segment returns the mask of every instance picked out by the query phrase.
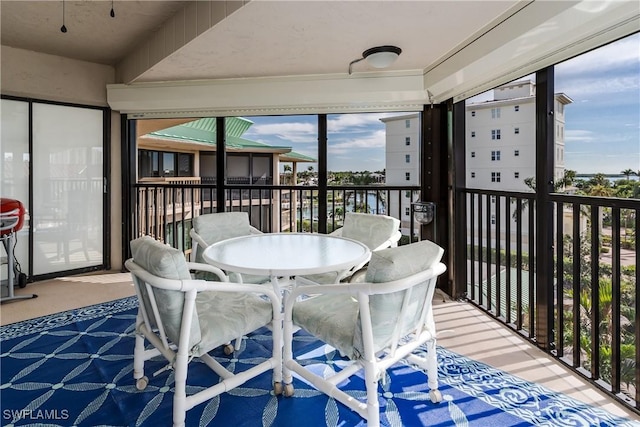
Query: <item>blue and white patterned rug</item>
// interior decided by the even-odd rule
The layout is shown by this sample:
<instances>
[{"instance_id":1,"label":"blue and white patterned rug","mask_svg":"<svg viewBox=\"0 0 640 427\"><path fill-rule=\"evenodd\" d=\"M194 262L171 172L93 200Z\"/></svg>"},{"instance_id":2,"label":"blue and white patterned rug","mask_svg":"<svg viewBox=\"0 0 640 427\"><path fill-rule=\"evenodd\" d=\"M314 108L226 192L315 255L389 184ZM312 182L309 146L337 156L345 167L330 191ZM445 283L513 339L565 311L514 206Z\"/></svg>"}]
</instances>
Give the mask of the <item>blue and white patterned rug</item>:
<instances>
[{"instance_id":1,"label":"blue and white patterned rug","mask_svg":"<svg viewBox=\"0 0 640 427\"><path fill-rule=\"evenodd\" d=\"M165 426L171 423L173 374L170 370L152 378L145 392L136 390L132 374L135 312L137 304L133 297L0 327L1 351L0 357L1 375L0 397L2 426ZM638 422L623 419L446 350L438 347L440 389L445 399L438 405L429 401L425 374L415 368L401 364L393 366L381 390L382 424L388 426L640 426ZM293 398L275 397L271 390L271 374L266 374L187 412L187 426L361 426L366 424L359 416L298 380L294 383L296 390ZM237 359L228 359L220 353L214 356L232 370L240 370L262 361L270 353L269 331L261 330L245 339ZM297 334L294 353L331 361L338 369L342 363L335 352L308 336ZM218 380L206 366L196 360L190 367L188 393ZM365 398L362 380L358 378L346 384L345 389L358 398ZM165 365L162 360L147 362L146 372L154 372Z\"/></svg>"}]
</instances>

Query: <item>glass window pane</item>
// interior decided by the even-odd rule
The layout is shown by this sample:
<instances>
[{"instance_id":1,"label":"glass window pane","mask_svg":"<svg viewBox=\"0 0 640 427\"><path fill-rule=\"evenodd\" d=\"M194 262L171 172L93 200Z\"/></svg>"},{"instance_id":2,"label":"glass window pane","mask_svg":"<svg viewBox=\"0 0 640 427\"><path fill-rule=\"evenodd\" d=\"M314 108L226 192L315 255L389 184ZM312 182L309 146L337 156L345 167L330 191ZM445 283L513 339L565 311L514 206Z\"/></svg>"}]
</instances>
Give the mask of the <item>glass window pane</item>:
<instances>
[{"instance_id":1,"label":"glass window pane","mask_svg":"<svg viewBox=\"0 0 640 427\"><path fill-rule=\"evenodd\" d=\"M185 177L190 176L194 176L193 167L193 154L179 153L178 156L178 176Z\"/></svg>"},{"instance_id":2,"label":"glass window pane","mask_svg":"<svg viewBox=\"0 0 640 427\"><path fill-rule=\"evenodd\" d=\"M640 34L635 34L561 63L555 67L556 117L565 127L556 127L556 140L561 142L555 153L555 162L567 168L556 172L556 179L562 186L559 190L594 197L612 197L622 199L637 199L640 195L640 142ZM600 347L599 370L600 380L611 385L616 383L615 366L621 367L618 379L621 392L631 401L636 397L637 377L633 369L626 368L635 364L633 349L637 345L634 333L639 326L634 320L634 313L640 308L635 305L637 288L635 269L637 231L634 226L638 210L631 209L616 210L606 203L596 211L600 220L594 225L588 219L595 206L582 205L578 216L565 206L563 223L557 226L565 237L564 248L571 247L571 242L590 249L592 231L598 233L601 249L595 254L589 249L585 252L581 249L579 258L572 259L570 250L565 253L565 271L570 271L575 264L587 263L600 265L597 278L580 275L580 290L587 296L600 295L601 325L593 325L590 318L580 322L580 346L575 348L570 337L560 344L564 349L564 355L570 360L575 353L580 354L582 366L589 367L594 361L589 350L596 346ZM586 307L581 298L566 292L572 285L571 278L564 274L564 281L558 280L563 286L565 300L576 299L581 302L581 310ZM616 333L611 316L619 312L618 344L611 336ZM574 326L571 314L564 316L564 331L571 331ZM620 362L615 361L616 345L621 358ZM579 225L579 234L573 233L573 225ZM616 234L620 240L616 249L614 244ZM622 273L615 275L616 262ZM614 295L607 300L606 295Z\"/></svg>"},{"instance_id":3,"label":"glass window pane","mask_svg":"<svg viewBox=\"0 0 640 427\"><path fill-rule=\"evenodd\" d=\"M33 107L33 196L32 223L34 239L34 263L33 270L36 275L101 265L103 260L103 112L99 110L35 103Z\"/></svg>"},{"instance_id":4,"label":"glass window pane","mask_svg":"<svg viewBox=\"0 0 640 427\"><path fill-rule=\"evenodd\" d=\"M562 160L567 169L575 172L579 175L605 174L611 180L619 177L623 171L629 169L637 174L640 170L640 72L640 34L636 34L559 64L555 68L555 85L556 93L564 94L573 101L567 105L556 101L556 113L563 119L565 130L555 137L562 140L563 155L557 160ZM563 104L566 108L560 109Z\"/></svg>"},{"instance_id":5,"label":"glass window pane","mask_svg":"<svg viewBox=\"0 0 640 427\"><path fill-rule=\"evenodd\" d=\"M254 155L252 160L253 162L253 167L252 174L254 183L267 184L272 184L271 163L271 156L264 156Z\"/></svg>"},{"instance_id":6,"label":"glass window pane","mask_svg":"<svg viewBox=\"0 0 640 427\"><path fill-rule=\"evenodd\" d=\"M24 206L27 212L30 212L29 201L29 130L28 103L26 102L2 99L1 104L1 137L0 152L2 157L0 193L3 197L19 200ZM17 234L16 238L17 242L15 250L16 259L23 273L28 273L28 244L29 222L27 214L23 227ZM3 271L3 281L6 277L6 272Z\"/></svg>"},{"instance_id":7,"label":"glass window pane","mask_svg":"<svg viewBox=\"0 0 640 427\"><path fill-rule=\"evenodd\" d=\"M199 159L200 157L200 176L203 184L211 184L215 183L216 172L217 168L216 163L216 154L208 152L200 152Z\"/></svg>"},{"instance_id":8,"label":"glass window pane","mask_svg":"<svg viewBox=\"0 0 640 427\"><path fill-rule=\"evenodd\" d=\"M253 116L244 118L252 124L241 137L245 140L250 141L252 146L256 148L256 143L265 144L271 148L263 147L260 151L267 149L274 151L270 156L273 166L268 167L272 171L266 175L270 176L276 173L271 179L274 185L317 185L318 135L318 117L314 115L302 116ZM272 220L274 229L289 230L308 230L312 216L317 216L317 201L312 198L312 191L295 191L288 189L272 193L269 197L273 199L274 210L264 205L267 193L263 191L261 201L253 200L252 222L262 214L263 224L267 224ZM260 177L267 167L264 162L258 165L254 162L253 179ZM255 159L262 156L254 156Z\"/></svg>"},{"instance_id":9,"label":"glass window pane","mask_svg":"<svg viewBox=\"0 0 640 427\"><path fill-rule=\"evenodd\" d=\"M231 184L249 184L250 170L249 155L233 155L229 154L227 158L227 182Z\"/></svg>"},{"instance_id":10,"label":"glass window pane","mask_svg":"<svg viewBox=\"0 0 640 427\"><path fill-rule=\"evenodd\" d=\"M172 177L176 176L175 166L176 162L176 158L175 153L168 153L164 152L166 153L162 153L162 158L163 176L168 177Z\"/></svg>"}]
</instances>

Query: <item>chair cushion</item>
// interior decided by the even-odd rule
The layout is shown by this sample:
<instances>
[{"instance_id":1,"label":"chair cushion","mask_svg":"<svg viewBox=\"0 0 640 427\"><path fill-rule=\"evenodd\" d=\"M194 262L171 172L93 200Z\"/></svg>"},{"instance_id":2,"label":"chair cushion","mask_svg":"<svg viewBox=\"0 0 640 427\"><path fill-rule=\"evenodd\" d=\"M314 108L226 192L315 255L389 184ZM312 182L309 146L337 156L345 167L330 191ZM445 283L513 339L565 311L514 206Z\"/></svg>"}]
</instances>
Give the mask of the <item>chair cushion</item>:
<instances>
[{"instance_id":1,"label":"chair cushion","mask_svg":"<svg viewBox=\"0 0 640 427\"><path fill-rule=\"evenodd\" d=\"M337 349L344 356L355 358L353 348L354 333L358 316L358 304L355 299L347 295L322 295L303 300L295 303L292 314L293 322L313 335Z\"/></svg>"},{"instance_id":2,"label":"chair cushion","mask_svg":"<svg viewBox=\"0 0 640 427\"><path fill-rule=\"evenodd\" d=\"M202 333L202 339L198 346L191 350L194 355L199 356L210 351L215 348L268 324L272 321L272 305L269 301L249 293L204 292L200 292L195 301Z\"/></svg>"},{"instance_id":3,"label":"chair cushion","mask_svg":"<svg viewBox=\"0 0 640 427\"><path fill-rule=\"evenodd\" d=\"M365 276L365 282L376 283L382 283L402 279L434 267L442 258L444 251L439 245L427 240L411 244L373 252ZM406 290L388 294L371 295L369 302L374 339L374 347L376 351L386 347L390 343L395 329L399 323L399 315L401 311L403 300ZM424 302L432 296L435 286L436 277L412 288L409 306L402 323L404 327L401 333L402 337L415 328L417 322L420 318ZM354 343L357 352L363 352L362 332L359 321L355 332Z\"/></svg>"},{"instance_id":4,"label":"chair cushion","mask_svg":"<svg viewBox=\"0 0 640 427\"><path fill-rule=\"evenodd\" d=\"M428 269L439 263L442 258L444 251L440 246L428 240L418 242L394 248L389 248L373 252L365 276L365 282L380 283L401 279Z\"/></svg>"},{"instance_id":5,"label":"chair cushion","mask_svg":"<svg viewBox=\"0 0 640 427\"><path fill-rule=\"evenodd\" d=\"M321 339L328 344L339 350L341 354L355 360L364 355L364 349L358 303L354 298L343 295L322 295L294 303L293 318L294 323ZM380 283L402 279L430 268L439 262L443 254L443 249L428 240L408 245L373 252L365 278L367 282ZM370 296L370 307L374 337L374 352L378 352L387 346L391 341L395 328L398 323L405 290L390 294ZM426 299L432 297L436 277L413 287L411 301L404 323L403 335L413 329Z\"/></svg>"},{"instance_id":6,"label":"chair cushion","mask_svg":"<svg viewBox=\"0 0 640 427\"><path fill-rule=\"evenodd\" d=\"M388 216L349 212L346 214L341 234L344 237L356 240L365 244L371 251L379 249L381 245L385 244L399 229L399 220Z\"/></svg>"},{"instance_id":7,"label":"chair cushion","mask_svg":"<svg viewBox=\"0 0 640 427\"><path fill-rule=\"evenodd\" d=\"M134 262L153 275L167 279L180 280L189 280L191 276L183 253L177 249L171 247L148 236L143 236L130 242L131 249ZM154 293L164 328L167 335L171 341L177 344L179 340L184 302L184 293L178 290L170 290L154 288ZM196 309L193 316L189 344L190 348L198 344L201 338L199 322ZM141 291L145 306L151 309L149 297L146 287L142 286ZM150 327L158 326L154 324Z\"/></svg>"},{"instance_id":8,"label":"chair cushion","mask_svg":"<svg viewBox=\"0 0 640 427\"><path fill-rule=\"evenodd\" d=\"M192 224L195 231L208 245L231 238L243 236L251 234L251 228L247 212L222 212L220 213L206 214L195 217ZM244 274L240 277L235 273L229 272L231 281L242 281L243 283L258 284L266 283L271 279L267 276L261 276ZM195 261L201 263L205 262L202 255L206 247L197 246ZM206 280L217 280L212 274L201 272L195 277Z\"/></svg>"},{"instance_id":9,"label":"chair cushion","mask_svg":"<svg viewBox=\"0 0 640 427\"><path fill-rule=\"evenodd\" d=\"M227 239L247 235L251 233L249 218L247 212L223 212L219 213L207 214L194 217L192 223L193 227L200 237L209 245Z\"/></svg>"}]
</instances>

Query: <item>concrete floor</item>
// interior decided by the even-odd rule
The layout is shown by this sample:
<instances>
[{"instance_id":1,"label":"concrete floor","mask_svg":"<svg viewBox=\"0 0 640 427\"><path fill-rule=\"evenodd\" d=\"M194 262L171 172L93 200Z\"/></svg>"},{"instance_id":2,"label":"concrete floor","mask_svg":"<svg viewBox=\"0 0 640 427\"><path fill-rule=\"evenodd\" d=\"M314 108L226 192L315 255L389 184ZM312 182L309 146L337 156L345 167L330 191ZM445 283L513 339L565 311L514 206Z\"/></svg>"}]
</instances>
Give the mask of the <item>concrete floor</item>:
<instances>
[{"instance_id":1,"label":"concrete floor","mask_svg":"<svg viewBox=\"0 0 640 427\"><path fill-rule=\"evenodd\" d=\"M509 329L505 327L466 302L452 301L440 294L434 300L434 313L439 333L438 344L450 350L558 392L564 393L588 404L600 407L614 414L640 421L640 416L622 406L593 387L586 381ZM3 303L0 307L0 324L4 325L27 319L134 295L134 290L128 273L102 273L62 278L30 284L25 288L15 290L15 294L37 294L38 298Z\"/></svg>"}]
</instances>

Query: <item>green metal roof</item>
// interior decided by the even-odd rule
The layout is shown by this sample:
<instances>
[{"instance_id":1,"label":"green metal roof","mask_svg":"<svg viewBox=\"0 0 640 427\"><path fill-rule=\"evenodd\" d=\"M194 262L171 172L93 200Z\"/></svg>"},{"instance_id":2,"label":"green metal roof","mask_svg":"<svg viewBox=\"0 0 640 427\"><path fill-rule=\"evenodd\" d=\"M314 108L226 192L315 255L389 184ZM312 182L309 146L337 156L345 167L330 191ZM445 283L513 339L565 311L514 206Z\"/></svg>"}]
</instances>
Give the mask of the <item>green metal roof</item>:
<instances>
[{"instance_id":1,"label":"green metal roof","mask_svg":"<svg viewBox=\"0 0 640 427\"><path fill-rule=\"evenodd\" d=\"M234 148L242 150L248 150L252 149L267 150L289 152L291 149L291 147L285 146L275 146L255 141L248 140L240 137L232 136L227 135L226 144L228 148Z\"/></svg>"},{"instance_id":2,"label":"green metal roof","mask_svg":"<svg viewBox=\"0 0 640 427\"><path fill-rule=\"evenodd\" d=\"M287 153L280 155L280 159L281 161L290 162L314 162L318 161L314 158L292 151Z\"/></svg>"},{"instance_id":3,"label":"green metal roof","mask_svg":"<svg viewBox=\"0 0 640 427\"><path fill-rule=\"evenodd\" d=\"M216 144L216 118L203 118L194 121L152 132L149 135L177 140L201 142L212 144ZM231 137L240 137L254 124L249 120L238 117L231 117L226 119L225 127L227 139Z\"/></svg>"},{"instance_id":4,"label":"green metal roof","mask_svg":"<svg viewBox=\"0 0 640 427\"><path fill-rule=\"evenodd\" d=\"M274 146L259 142L246 139L241 137L254 123L250 120L240 117L228 117L225 124L226 134L226 142L227 148L239 151L247 151L256 150L266 152L275 152L281 154L280 159L284 161L315 162L316 160L310 157L291 151L291 147L287 146ZM202 118L190 122L160 130L149 133L149 136L157 138L169 139L179 141L204 143L215 146L216 142L216 118Z\"/></svg>"},{"instance_id":5,"label":"green metal roof","mask_svg":"<svg viewBox=\"0 0 640 427\"><path fill-rule=\"evenodd\" d=\"M247 119L240 117L228 117L225 121L225 127L227 136L234 136L241 137L253 124L253 122ZM212 133L216 134L217 125L216 127L217 119L215 118L203 118L177 126L176 127L184 126L185 127L207 131Z\"/></svg>"}]
</instances>

